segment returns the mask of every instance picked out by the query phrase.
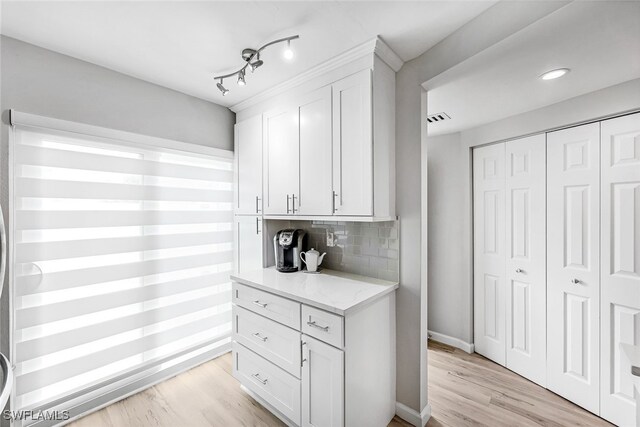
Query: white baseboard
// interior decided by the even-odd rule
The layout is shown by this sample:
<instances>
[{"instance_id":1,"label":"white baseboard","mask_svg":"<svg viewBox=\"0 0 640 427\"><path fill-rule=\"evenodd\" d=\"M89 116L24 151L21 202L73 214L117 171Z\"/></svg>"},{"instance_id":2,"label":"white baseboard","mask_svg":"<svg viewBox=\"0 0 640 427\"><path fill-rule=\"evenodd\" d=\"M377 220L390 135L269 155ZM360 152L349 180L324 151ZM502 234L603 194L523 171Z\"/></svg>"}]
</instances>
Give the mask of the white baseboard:
<instances>
[{"instance_id":1,"label":"white baseboard","mask_svg":"<svg viewBox=\"0 0 640 427\"><path fill-rule=\"evenodd\" d=\"M431 407L428 403L423 410L419 413L415 410L399 402L396 402L396 415L404 420L417 427L424 427L427 423L430 418L431 414Z\"/></svg>"},{"instance_id":2,"label":"white baseboard","mask_svg":"<svg viewBox=\"0 0 640 427\"><path fill-rule=\"evenodd\" d=\"M468 353L474 353L474 343L468 343L457 338L453 337L447 335L432 331L428 331L430 338L434 340L460 349Z\"/></svg>"}]
</instances>

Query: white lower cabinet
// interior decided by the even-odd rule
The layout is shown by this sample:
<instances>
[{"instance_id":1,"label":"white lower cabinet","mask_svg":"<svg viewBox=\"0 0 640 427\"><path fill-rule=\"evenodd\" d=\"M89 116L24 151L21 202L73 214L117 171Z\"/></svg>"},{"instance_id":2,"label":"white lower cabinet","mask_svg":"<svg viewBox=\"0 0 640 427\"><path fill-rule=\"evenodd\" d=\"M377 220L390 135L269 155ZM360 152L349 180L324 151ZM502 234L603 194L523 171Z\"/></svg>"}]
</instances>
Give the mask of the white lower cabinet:
<instances>
[{"instance_id":1,"label":"white lower cabinet","mask_svg":"<svg viewBox=\"0 0 640 427\"><path fill-rule=\"evenodd\" d=\"M303 355L302 372L302 427L308 427L342 427L344 423L344 352L309 336L303 335L302 340Z\"/></svg>"},{"instance_id":2,"label":"white lower cabinet","mask_svg":"<svg viewBox=\"0 0 640 427\"><path fill-rule=\"evenodd\" d=\"M388 294L345 316L329 312L255 288L246 283L233 283L233 374L253 397L287 424L294 426L332 427L357 426L386 427L395 413L395 294Z\"/></svg>"}]
</instances>

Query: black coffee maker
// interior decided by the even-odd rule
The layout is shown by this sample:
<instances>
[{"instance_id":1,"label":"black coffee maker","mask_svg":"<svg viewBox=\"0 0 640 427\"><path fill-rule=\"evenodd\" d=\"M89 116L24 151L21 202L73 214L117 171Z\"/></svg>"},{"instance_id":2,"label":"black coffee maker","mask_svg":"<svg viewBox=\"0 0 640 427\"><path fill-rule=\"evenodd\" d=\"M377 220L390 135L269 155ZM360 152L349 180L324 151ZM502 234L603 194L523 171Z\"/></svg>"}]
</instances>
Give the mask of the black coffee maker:
<instances>
[{"instance_id":1,"label":"black coffee maker","mask_svg":"<svg viewBox=\"0 0 640 427\"><path fill-rule=\"evenodd\" d=\"M293 272L302 270L302 263L300 259L300 254L306 246L307 240L307 233L301 229L285 229L277 232L273 239L274 247L276 269L281 272Z\"/></svg>"}]
</instances>

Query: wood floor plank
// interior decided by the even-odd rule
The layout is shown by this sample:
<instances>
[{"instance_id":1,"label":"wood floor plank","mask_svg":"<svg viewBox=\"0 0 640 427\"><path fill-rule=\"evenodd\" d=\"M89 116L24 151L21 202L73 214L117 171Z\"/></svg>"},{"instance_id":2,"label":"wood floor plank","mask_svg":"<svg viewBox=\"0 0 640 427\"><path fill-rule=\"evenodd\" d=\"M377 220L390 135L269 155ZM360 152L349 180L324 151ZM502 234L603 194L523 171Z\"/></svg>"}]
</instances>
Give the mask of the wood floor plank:
<instances>
[{"instance_id":1,"label":"wood floor plank","mask_svg":"<svg viewBox=\"0 0 640 427\"><path fill-rule=\"evenodd\" d=\"M609 427L610 424L570 402L477 354L468 354L458 349L436 342L430 342L428 354L429 376L429 399L432 409L432 415L428 427L490 426L494 427L529 426L562 427L566 426ZM71 427L150 427L199 426L228 427L240 426L253 427L282 427L283 423L243 391L232 374L232 359L230 354L226 354L71 423ZM389 427L409 427L409 423L395 416Z\"/></svg>"}]
</instances>

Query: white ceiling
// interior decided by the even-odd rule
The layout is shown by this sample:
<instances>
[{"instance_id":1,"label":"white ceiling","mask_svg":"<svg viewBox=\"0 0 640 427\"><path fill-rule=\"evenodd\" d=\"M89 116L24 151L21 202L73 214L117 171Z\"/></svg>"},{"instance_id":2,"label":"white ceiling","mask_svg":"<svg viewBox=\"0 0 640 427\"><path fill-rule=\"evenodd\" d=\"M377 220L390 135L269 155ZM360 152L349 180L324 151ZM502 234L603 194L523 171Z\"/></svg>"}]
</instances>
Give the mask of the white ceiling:
<instances>
[{"instance_id":1,"label":"white ceiling","mask_svg":"<svg viewBox=\"0 0 640 427\"><path fill-rule=\"evenodd\" d=\"M451 120L428 125L428 133L434 135L455 132L539 108L590 92L640 77L640 2L611 2L573 2L497 44L426 82L429 114L445 112L451 116ZM544 72L561 67L571 68L571 72L558 80L542 81L537 77Z\"/></svg>"},{"instance_id":2,"label":"white ceiling","mask_svg":"<svg viewBox=\"0 0 640 427\"><path fill-rule=\"evenodd\" d=\"M51 1L6 1L2 2L2 33L6 35L226 106L234 105L378 35L405 61L416 57L492 5L496 1L357 1L353 2L333 1L274 2L266 1L236 2L144 1L79 1L73 2ZM215 86L214 75L239 68L242 64L240 53L243 48L259 46L276 38L300 33L301 39L294 43L296 58L288 64L281 56L281 47L273 47L261 55L266 64L254 74L247 76L247 86L239 87L233 82L224 82L231 92L223 98Z\"/></svg>"}]
</instances>

